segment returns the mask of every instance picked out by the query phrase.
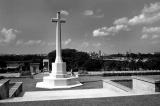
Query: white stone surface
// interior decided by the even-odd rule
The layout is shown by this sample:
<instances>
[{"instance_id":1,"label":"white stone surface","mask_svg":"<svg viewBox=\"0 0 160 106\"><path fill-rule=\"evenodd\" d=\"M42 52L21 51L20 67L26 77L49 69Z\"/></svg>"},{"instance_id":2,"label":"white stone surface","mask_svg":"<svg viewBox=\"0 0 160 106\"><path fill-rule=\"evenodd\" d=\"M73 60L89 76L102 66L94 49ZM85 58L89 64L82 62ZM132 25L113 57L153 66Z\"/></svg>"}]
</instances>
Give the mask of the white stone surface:
<instances>
[{"instance_id":1,"label":"white stone surface","mask_svg":"<svg viewBox=\"0 0 160 106\"><path fill-rule=\"evenodd\" d=\"M47 76L43 78L43 82L38 82L36 85L36 87L41 88L55 89L60 88L69 88L83 85L78 81L78 77L74 77L67 75L66 69L66 65L63 61L63 63L52 63L52 69L53 69L49 76Z\"/></svg>"},{"instance_id":2,"label":"white stone surface","mask_svg":"<svg viewBox=\"0 0 160 106\"><path fill-rule=\"evenodd\" d=\"M35 101L52 100L56 100L73 99L78 99L91 98L95 98L112 97L117 97L130 96L141 95L156 94L160 94L160 93L145 93L141 92L137 93L127 92L118 92L111 89L103 88L99 89L88 89L72 90L64 90L48 91L41 91L25 92L25 93L23 97L18 97L6 99L4 100L0 100L0 103L9 102L18 102L31 101Z\"/></svg>"},{"instance_id":3,"label":"white stone surface","mask_svg":"<svg viewBox=\"0 0 160 106\"><path fill-rule=\"evenodd\" d=\"M49 66L49 59L43 59L43 71L47 71L48 73L50 71Z\"/></svg>"},{"instance_id":4,"label":"white stone surface","mask_svg":"<svg viewBox=\"0 0 160 106\"><path fill-rule=\"evenodd\" d=\"M30 71L32 75L39 73L40 73L39 67L40 63L30 63Z\"/></svg>"},{"instance_id":5,"label":"white stone surface","mask_svg":"<svg viewBox=\"0 0 160 106\"><path fill-rule=\"evenodd\" d=\"M66 68L66 64L67 63L63 62L61 55L61 23L65 22L63 21L65 20L61 20L60 13L60 12L57 13L57 17L56 19L52 19L52 22L56 22L57 23L56 34L56 56L55 63L52 63L52 71L50 75L46 77L43 78L43 82L38 82L36 85L36 87L41 88L55 89L60 88L69 88L83 85L78 81L78 77L72 77L68 75L67 76Z\"/></svg>"},{"instance_id":6,"label":"white stone surface","mask_svg":"<svg viewBox=\"0 0 160 106\"><path fill-rule=\"evenodd\" d=\"M133 88L134 92L160 92L160 76L158 75L150 75L146 76L132 76L133 82Z\"/></svg>"},{"instance_id":7,"label":"white stone surface","mask_svg":"<svg viewBox=\"0 0 160 106\"><path fill-rule=\"evenodd\" d=\"M113 91L120 94L121 93L126 93L126 91L119 88L110 84L103 81L103 88L105 88L105 89Z\"/></svg>"},{"instance_id":8,"label":"white stone surface","mask_svg":"<svg viewBox=\"0 0 160 106\"><path fill-rule=\"evenodd\" d=\"M53 18L52 21L52 22L56 22L57 23L56 32L56 60L55 61L56 63L63 62L62 60L61 53L61 23L65 23L65 20L62 20L61 17L60 12L57 13L57 18Z\"/></svg>"},{"instance_id":9,"label":"white stone surface","mask_svg":"<svg viewBox=\"0 0 160 106\"><path fill-rule=\"evenodd\" d=\"M66 63L64 62L60 62L62 63L52 63L52 71L50 75L51 76L55 78L63 78L67 77L66 67Z\"/></svg>"},{"instance_id":10,"label":"white stone surface","mask_svg":"<svg viewBox=\"0 0 160 106\"><path fill-rule=\"evenodd\" d=\"M60 88L70 88L79 86L83 85L78 81L78 78L76 77L60 78L53 78L52 76L48 76L43 78L43 82L38 82L36 85L36 87L41 88L55 89Z\"/></svg>"},{"instance_id":11,"label":"white stone surface","mask_svg":"<svg viewBox=\"0 0 160 106\"><path fill-rule=\"evenodd\" d=\"M134 92L155 92L155 83L146 82L146 81L138 79L133 79L133 88Z\"/></svg>"}]
</instances>

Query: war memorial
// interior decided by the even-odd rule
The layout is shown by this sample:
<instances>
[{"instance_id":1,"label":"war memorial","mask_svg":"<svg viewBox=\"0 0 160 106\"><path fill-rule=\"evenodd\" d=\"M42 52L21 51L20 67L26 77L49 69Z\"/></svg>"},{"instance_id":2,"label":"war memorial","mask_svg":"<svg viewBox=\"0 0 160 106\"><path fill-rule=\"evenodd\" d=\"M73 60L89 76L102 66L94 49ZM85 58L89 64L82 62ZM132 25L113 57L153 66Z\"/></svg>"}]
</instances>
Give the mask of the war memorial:
<instances>
[{"instance_id":1,"label":"war memorial","mask_svg":"<svg viewBox=\"0 0 160 106\"><path fill-rule=\"evenodd\" d=\"M110 105L115 106L115 105L119 106L130 105L129 102L131 102L133 106L134 105L139 106L145 104L145 101L141 100L142 101L137 100L137 96L139 98L144 98L144 100L147 100L146 103L149 101L153 101L154 95L158 96L159 98L160 92L159 94L160 88L160 76L158 75L137 76L127 77L126 76L104 77L99 80L98 81L101 86L102 87L96 88L84 88L90 84L94 85L96 83L85 83L85 81L79 80L81 76L75 75L77 76L72 76L67 73L66 68L66 64L62 59L62 50L61 44L62 46L61 35L61 23L66 23L64 22L66 21L61 19L61 12L57 12L57 18L53 18L51 22L56 22L57 26L56 27L56 58L54 63L52 63L52 68L51 73L41 77L41 80L38 80L35 85L30 85L34 87L35 91L27 91L22 95L24 85L23 81L19 82L12 82L11 83L9 79L4 79L0 80L0 91L1 89L0 96L0 106L5 106L16 105L14 106L27 105L37 105L37 106L42 104L45 105L61 105L61 101L64 105L77 105L81 106L82 105L86 106L95 105L93 106L99 105L103 105L105 106ZM129 83L128 87L116 82L127 82ZM13 87L9 90L10 83ZM30 80L36 80L36 77L34 77L34 78ZM141 104L136 104L136 100L137 101ZM120 103L120 105L118 101L122 101ZM155 101L158 99L154 99ZM154 104L153 102L153 106L155 106ZM36 64L31 64L34 65ZM95 81L90 81L93 82ZM35 90L38 89L37 91Z\"/></svg>"}]
</instances>

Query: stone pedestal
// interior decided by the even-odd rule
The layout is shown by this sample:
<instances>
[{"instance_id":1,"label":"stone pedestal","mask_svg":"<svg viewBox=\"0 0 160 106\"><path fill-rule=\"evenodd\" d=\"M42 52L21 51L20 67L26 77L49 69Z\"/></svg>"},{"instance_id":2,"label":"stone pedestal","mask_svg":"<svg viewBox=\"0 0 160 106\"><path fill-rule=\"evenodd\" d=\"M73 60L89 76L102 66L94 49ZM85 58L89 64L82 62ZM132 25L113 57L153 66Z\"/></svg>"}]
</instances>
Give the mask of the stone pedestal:
<instances>
[{"instance_id":1,"label":"stone pedestal","mask_svg":"<svg viewBox=\"0 0 160 106\"><path fill-rule=\"evenodd\" d=\"M51 76L55 78L67 78L66 65L66 63L64 62L60 62L62 63L52 63L52 70L53 70L50 75Z\"/></svg>"},{"instance_id":2,"label":"stone pedestal","mask_svg":"<svg viewBox=\"0 0 160 106\"><path fill-rule=\"evenodd\" d=\"M36 86L36 87L41 88L55 89L60 88L70 88L78 86L79 86L83 85L78 81L78 77L73 77L69 75L67 75L66 69L66 65L63 61L62 63L52 63L52 73L50 73L50 75L46 77L43 78L43 82L38 82Z\"/></svg>"}]
</instances>

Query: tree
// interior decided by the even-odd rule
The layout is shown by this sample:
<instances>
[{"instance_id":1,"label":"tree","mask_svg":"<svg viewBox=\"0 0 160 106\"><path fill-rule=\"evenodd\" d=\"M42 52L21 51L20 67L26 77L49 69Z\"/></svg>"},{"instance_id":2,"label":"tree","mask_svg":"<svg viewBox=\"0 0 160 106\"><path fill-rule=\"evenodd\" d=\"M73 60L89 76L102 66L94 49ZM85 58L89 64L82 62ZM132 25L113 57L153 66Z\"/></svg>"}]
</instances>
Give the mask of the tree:
<instances>
[{"instance_id":1,"label":"tree","mask_svg":"<svg viewBox=\"0 0 160 106\"><path fill-rule=\"evenodd\" d=\"M86 69L88 71L97 71L101 70L103 64L101 63L103 62L95 59L90 59L86 61L83 65L84 69Z\"/></svg>"},{"instance_id":2,"label":"tree","mask_svg":"<svg viewBox=\"0 0 160 106\"><path fill-rule=\"evenodd\" d=\"M67 71L70 71L71 69L76 70L82 67L86 60L87 62L88 58L89 60L90 58L89 54L84 52L80 52L74 49L63 49L62 52L62 58L65 63L66 61L67 67ZM50 62L50 63L55 61L56 53L55 49L54 51L50 52L48 55Z\"/></svg>"},{"instance_id":3,"label":"tree","mask_svg":"<svg viewBox=\"0 0 160 106\"><path fill-rule=\"evenodd\" d=\"M0 73L6 73L8 71L4 69L8 66L7 65L5 61L0 61L0 69L1 67Z\"/></svg>"},{"instance_id":4,"label":"tree","mask_svg":"<svg viewBox=\"0 0 160 106\"><path fill-rule=\"evenodd\" d=\"M113 70L113 69L115 66L115 61L111 60L108 60L104 62L103 65L103 69L107 71L109 71Z\"/></svg>"},{"instance_id":5,"label":"tree","mask_svg":"<svg viewBox=\"0 0 160 106\"><path fill-rule=\"evenodd\" d=\"M4 61L0 61L0 68L4 70L7 66L6 62Z\"/></svg>"},{"instance_id":6,"label":"tree","mask_svg":"<svg viewBox=\"0 0 160 106\"><path fill-rule=\"evenodd\" d=\"M77 52L75 55L75 60L77 67L82 67L85 62L90 59L90 57L88 53L84 52Z\"/></svg>"}]
</instances>

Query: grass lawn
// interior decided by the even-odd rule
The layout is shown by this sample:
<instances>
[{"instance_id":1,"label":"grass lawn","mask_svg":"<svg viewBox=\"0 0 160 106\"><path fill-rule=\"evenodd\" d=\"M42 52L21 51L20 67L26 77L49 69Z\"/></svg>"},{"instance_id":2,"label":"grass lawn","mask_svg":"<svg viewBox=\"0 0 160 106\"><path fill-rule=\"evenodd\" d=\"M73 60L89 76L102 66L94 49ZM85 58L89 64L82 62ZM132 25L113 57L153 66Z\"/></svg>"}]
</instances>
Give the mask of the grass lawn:
<instances>
[{"instance_id":1,"label":"grass lawn","mask_svg":"<svg viewBox=\"0 0 160 106\"><path fill-rule=\"evenodd\" d=\"M132 84L132 80L112 80L112 81L122 85L127 87L131 89L132 89L133 85Z\"/></svg>"}]
</instances>

